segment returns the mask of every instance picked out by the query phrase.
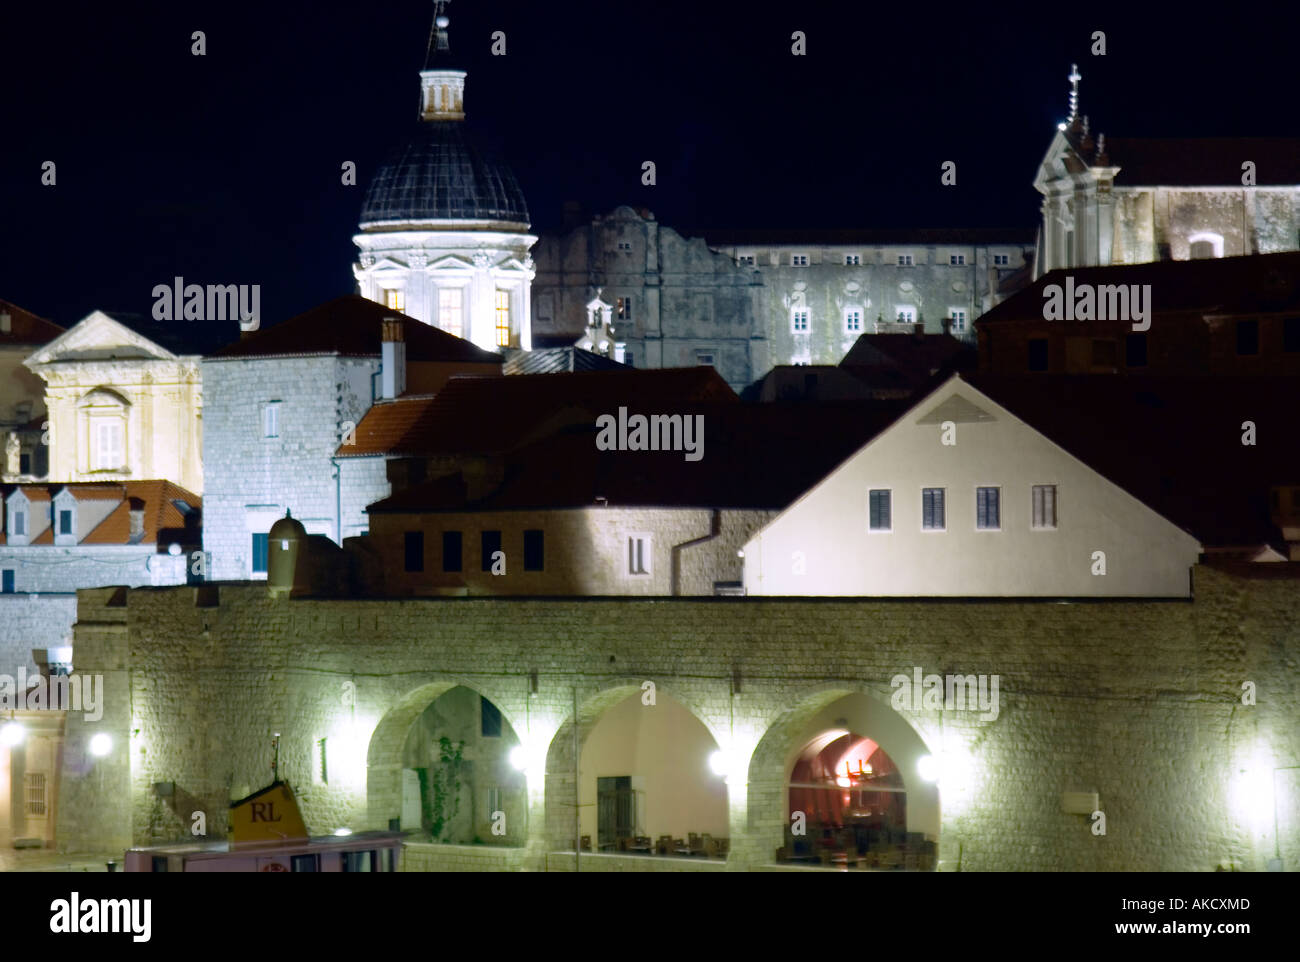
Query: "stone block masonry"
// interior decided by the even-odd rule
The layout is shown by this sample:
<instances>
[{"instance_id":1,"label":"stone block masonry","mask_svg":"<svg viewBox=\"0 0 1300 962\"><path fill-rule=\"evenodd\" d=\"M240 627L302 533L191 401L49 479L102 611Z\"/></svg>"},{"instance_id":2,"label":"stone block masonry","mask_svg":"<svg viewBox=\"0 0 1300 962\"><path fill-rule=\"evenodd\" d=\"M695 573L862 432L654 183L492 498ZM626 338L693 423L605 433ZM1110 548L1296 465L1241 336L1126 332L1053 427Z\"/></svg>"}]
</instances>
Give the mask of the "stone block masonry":
<instances>
[{"instance_id":1,"label":"stone block masonry","mask_svg":"<svg viewBox=\"0 0 1300 962\"><path fill-rule=\"evenodd\" d=\"M1194 601L1034 601L739 598L571 599L270 600L262 584L132 589L113 607L111 590L80 591L75 640L79 671L105 675L106 715L95 725L69 715L57 839L66 851L186 838L193 811L205 812L210 834L223 835L228 802L271 780L271 731L281 732L281 774L302 791L304 816L313 830L382 828L401 811L401 748L411 724L432 700L455 685L469 686L493 701L529 749L527 813L527 843L511 850L414 852L407 868L562 869L573 844L573 724L583 740L604 713L652 680L701 720L729 759L730 851L726 869L769 867L788 823L788 760L815 726L848 704L868 704L870 710L844 709L855 732L864 717L891 758L909 738L937 757L966 760L966 775L938 783L936 823L941 869L1210 871L1223 863L1260 871L1273 856L1275 803L1284 865L1295 868L1300 851L1294 784L1274 771L1299 764L1300 564L1276 564L1229 570L1197 566ZM889 679L918 665L927 672L1000 675L1001 706L996 721L980 721L976 712L893 710ZM1098 792L1107 834L1094 834L1090 817L1063 812L1064 792ZM323 736L341 748L327 785L312 784L313 751ZM92 760L83 747L100 729L114 737L114 751ZM903 769L910 800L925 791L910 767ZM151 785L174 781L172 799L154 798ZM1255 688L1254 705L1242 703L1247 681Z\"/></svg>"}]
</instances>

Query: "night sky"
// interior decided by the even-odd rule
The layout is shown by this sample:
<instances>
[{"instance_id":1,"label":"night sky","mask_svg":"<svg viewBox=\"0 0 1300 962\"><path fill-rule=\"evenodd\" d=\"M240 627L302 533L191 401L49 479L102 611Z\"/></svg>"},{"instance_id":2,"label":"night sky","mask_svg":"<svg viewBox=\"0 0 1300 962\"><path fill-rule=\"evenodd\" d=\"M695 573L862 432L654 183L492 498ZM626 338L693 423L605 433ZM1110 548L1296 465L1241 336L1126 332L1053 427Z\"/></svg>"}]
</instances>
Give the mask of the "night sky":
<instances>
[{"instance_id":1,"label":"night sky","mask_svg":"<svg viewBox=\"0 0 1300 962\"><path fill-rule=\"evenodd\" d=\"M508 158L526 194L536 232L558 228L565 199L579 200L589 214L627 203L686 233L705 227L1022 227L1031 238L1039 209L1031 178L1066 107L1070 61L1083 72L1081 108L1099 131L1114 136L1297 136L1295 40L1300 14L1267 8L1205 16L1164 4L1162 12L1077 13L1056 5L807 2L780 4L616 0L590 4L453 0L449 7L452 50L468 61L466 108L469 126ZM0 297L68 326L95 308L149 314L153 287L181 274L189 283L261 284L264 326L353 289L351 240L369 175L416 121L419 80L432 14L430 0L390 0L361 4L228 0L218 3L6 4L0 14L3 48ZM940 163L957 161L957 187L940 186ZM1090 56L1092 30L1106 31L1107 56ZM358 187L339 182L344 160L358 163ZM489 55L493 30L506 31L507 56ZM40 185L41 163L57 162L57 187ZM640 185L642 161L657 162L657 186ZM793 30L807 33L807 57L790 55ZM193 30L206 31L207 56L191 56Z\"/></svg>"}]
</instances>

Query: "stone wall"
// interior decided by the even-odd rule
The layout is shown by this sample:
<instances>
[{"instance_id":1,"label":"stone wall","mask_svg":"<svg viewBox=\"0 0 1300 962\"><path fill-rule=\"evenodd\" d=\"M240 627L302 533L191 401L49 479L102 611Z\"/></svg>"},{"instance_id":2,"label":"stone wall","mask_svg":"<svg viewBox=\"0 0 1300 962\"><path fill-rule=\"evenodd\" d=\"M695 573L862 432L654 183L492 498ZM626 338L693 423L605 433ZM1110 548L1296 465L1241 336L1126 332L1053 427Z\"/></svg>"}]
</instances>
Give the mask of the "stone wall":
<instances>
[{"instance_id":1,"label":"stone wall","mask_svg":"<svg viewBox=\"0 0 1300 962\"><path fill-rule=\"evenodd\" d=\"M72 646L73 626L76 619L77 601L75 593L70 592L59 594L30 595L26 594L0 594L0 674L16 676L19 667L24 667L30 676L38 670L31 650Z\"/></svg>"},{"instance_id":2,"label":"stone wall","mask_svg":"<svg viewBox=\"0 0 1300 962\"><path fill-rule=\"evenodd\" d=\"M1294 869L1300 856L1295 780L1274 770L1300 765L1300 698L1295 681L1300 647L1300 564L1275 564L1230 571L1197 566L1194 601L1069 603L820 599L430 599L411 601L271 601L259 584L133 589L116 608L108 591L79 592L78 671L105 674L107 711L97 725L69 715L58 836L70 851L183 837L194 811L205 812L210 834L223 834L228 802L271 780L271 732L281 732L280 774L301 789L310 785L314 747L321 736L351 748L332 764L329 786L311 786L302 806L309 827L384 828L401 810L401 751L413 723L431 701L457 684L473 688L496 704L527 748L528 840L517 856L495 851L474 857L540 870L573 845L573 752L605 712L653 681L701 720L729 760L730 870L766 866L784 837L788 761L810 728L843 707L845 726L878 738L892 758L912 751L869 715L906 721L902 734L950 764L938 785L940 868L975 870L1211 870L1224 862L1257 871L1273 856L1275 801L1283 863ZM1001 710L988 721L975 712L892 704L891 678L917 667L926 673L997 674ZM1107 834L1093 834L1089 817L1062 812L1062 792L1098 792ZM115 749L103 759L87 759L83 746L98 729L113 735ZM154 799L151 785L174 780L171 800ZM1254 685L1256 704L1243 705L1243 684Z\"/></svg>"}]
</instances>

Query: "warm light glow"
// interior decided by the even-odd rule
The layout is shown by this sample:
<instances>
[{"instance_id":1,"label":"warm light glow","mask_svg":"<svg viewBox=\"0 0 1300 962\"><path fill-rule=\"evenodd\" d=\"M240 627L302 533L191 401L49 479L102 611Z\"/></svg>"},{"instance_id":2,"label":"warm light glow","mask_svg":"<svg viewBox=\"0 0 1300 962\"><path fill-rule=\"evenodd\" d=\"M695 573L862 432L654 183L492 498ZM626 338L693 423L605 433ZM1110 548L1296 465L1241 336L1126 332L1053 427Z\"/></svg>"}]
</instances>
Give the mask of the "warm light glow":
<instances>
[{"instance_id":1,"label":"warm light glow","mask_svg":"<svg viewBox=\"0 0 1300 962\"><path fill-rule=\"evenodd\" d=\"M936 782L940 774L938 760L932 756L926 755L919 759L917 765L918 772L921 778L927 782Z\"/></svg>"},{"instance_id":2,"label":"warm light glow","mask_svg":"<svg viewBox=\"0 0 1300 962\"><path fill-rule=\"evenodd\" d=\"M335 830L333 834L340 837L346 836L350 836L352 834L352 830L346 827L342 827Z\"/></svg>"},{"instance_id":3,"label":"warm light glow","mask_svg":"<svg viewBox=\"0 0 1300 962\"><path fill-rule=\"evenodd\" d=\"M839 776L836 780L837 786L844 788L849 788L852 783L850 778L846 776Z\"/></svg>"},{"instance_id":4,"label":"warm light glow","mask_svg":"<svg viewBox=\"0 0 1300 962\"><path fill-rule=\"evenodd\" d=\"M101 732L96 734L90 739L89 748L91 754L100 757L106 756L111 751L112 745L112 739L108 734Z\"/></svg>"},{"instance_id":5,"label":"warm light glow","mask_svg":"<svg viewBox=\"0 0 1300 962\"><path fill-rule=\"evenodd\" d=\"M971 759L964 754L956 751L949 751L932 756L928 755L918 760L917 769L922 779L928 782L941 782L943 788L950 790L966 788L969 784L972 774Z\"/></svg>"},{"instance_id":6,"label":"warm light glow","mask_svg":"<svg viewBox=\"0 0 1300 962\"><path fill-rule=\"evenodd\" d=\"M0 743L7 747L12 747L21 743L25 736L25 727L16 721L10 721L0 728Z\"/></svg>"},{"instance_id":7,"label":"warm light glow","mask_svg":"<svg viewBox=\"0 0 1300 962\"><path fill-rule=\"evenodd\" d=\"M526 748L521 744L514 747L509 754L509 762L512 767L518 771L526 771L528 759Z\"/></svg>"},{"instance_id":8,"label":"warm light glow","mask_svg":"<svg viewBox=\"0 0 1300 962\"><path fill-rule=\"evenodd\" d=\"M726 756L722 751L716 751L709 756L709 765L710 769L715 775L724 776L728 774L728 764Z\"/></svg>"}]
</instances>

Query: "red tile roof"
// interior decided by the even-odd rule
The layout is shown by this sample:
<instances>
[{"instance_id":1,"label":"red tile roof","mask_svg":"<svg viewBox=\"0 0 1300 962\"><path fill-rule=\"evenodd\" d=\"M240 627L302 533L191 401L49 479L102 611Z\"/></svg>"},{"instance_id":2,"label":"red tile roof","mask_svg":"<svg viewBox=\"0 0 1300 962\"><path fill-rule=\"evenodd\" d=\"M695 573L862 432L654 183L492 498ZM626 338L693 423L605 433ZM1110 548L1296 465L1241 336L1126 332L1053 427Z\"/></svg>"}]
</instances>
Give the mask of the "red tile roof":
<instances>
[{"instance_id":1,"label":"red tile roof","mask_svg":"<svg viewBox=\"0 0 1300 962\"><path fill-rule=\"evenodd\" d=\"M536 374L497 378L453 377L436 395L401 398L374 404L357 427L355 444L339 446L337 457L385 455L486 454L505 452L564 423L591 422L601 413L617 413L617 407L638 405L647 410L676 411L684 404L708 401L737 402L736 395L711 366L691 368Z\"/></svg>"},{"instance_id":2,"label":"red tile roof","mask_svg":"<svg viewBox=\"0 0 1300 962\"><path fill-rule=\"evenodd\" d=\"M90 482L42 485L7 485L0 488L6 500L20 489L33 502L48 502L61 491L69 490L78 501L95 500L116 500L120 502L79 544L130 544L130 503L143 506L143 537L136 543L153 544L163 541L177 541L185 544L196 543L200 533L201 497L165 479L119 482ZM53 527L49 526L31 544L53 544ZM189 516L175 505L178 501L190 507Z\"/></svg>"},{"instance_id":3,"label":"red tile roof","mask_svg":"<svg viewBox=\"0 0 1300 962\"><path fill-rule=\"evenodd\" d=\"M65 333L65 329L54 323L31 313L5 300L0 300L0 313L8 313L10 317L10 332L0 332L0 345L28 345L37 346L46 344Z\"/></svg>"},{"instance_id":4,"label":"red tile roof","mask_svg":"<svg viewBox=\"0 0 1300 962\"><path fill-rule=\"evenodd\" d=\"M212 355L216 358L295 356L327 354L374 357L382 353L382 319L396 317L402 320L408 361L430 361L495 364L504 362L501 355L483 350L472 343L358 295L346 295L247 336Z\"/></svg>"}]
</instances>

